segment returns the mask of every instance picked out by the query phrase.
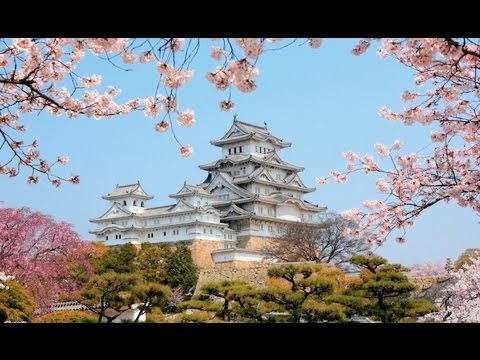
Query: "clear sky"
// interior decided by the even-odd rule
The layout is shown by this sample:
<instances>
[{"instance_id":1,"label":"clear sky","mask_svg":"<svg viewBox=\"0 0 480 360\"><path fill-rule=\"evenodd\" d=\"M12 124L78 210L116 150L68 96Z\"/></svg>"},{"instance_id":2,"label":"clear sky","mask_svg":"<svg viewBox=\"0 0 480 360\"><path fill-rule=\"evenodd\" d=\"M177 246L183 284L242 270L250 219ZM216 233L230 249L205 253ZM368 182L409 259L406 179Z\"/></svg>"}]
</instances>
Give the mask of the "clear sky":
<instances>
[{"instance_id":1,"label":"clear sky","mask_svg":"<svg viewBox=\"0 0 480 360\"><path fill-rule=\"evenodd\" d=\"M24 122L29 128L27 138L38 138L43 157L54 159L58 155L68 155L71 160L66 169L58 169L67 177L70 173L81 174L81 183L77 185L64 184L56 190L43 178L38 185L28 185L25 180L27 171L16 178L0 177L0 199L6 207L30 207L72 224L85 240L94 239L87 231L92 227L88 220L107 211L107 203L100 196L113 190L116 185L140 181L144 189L155 197L148 206L155 206L175 202L167 196L179 190L185 181L195 184L202 182L207 174L197 166L220 158L221 150L208 142L220 137L229 129L235 112L240 120L260 125L266 122L271 133L293 143L292 147L284 150L281 155L286 161L305 167L301 177L307 187L315 187L315 177L326 176L331 169L345 169L345 160L340 154L349 149L360 154L374 153L374 144L378 142L389 144L398 139L404 143L404 152L417 151L428 145L431 128L393 123L379 117L378 110L384 105L398 111L403 107L399 97L403 91L414 87L412 72L390 59L380 59L373 49L358 58L349 53L356 41L351 39L325 39L321 48L316 50L294 44L289 48L264 54L259 61L260 74L257 78L258 89L251 94L233 93L234 111L221 113L217 103L228 95L218 92L205 78L206 71L214 69L218 63L209 57L210 40L205 40L194 64L195 76L179 91L180 109L190 108L195 111L196 122L192 128L175 128L181 141L194 147L194 154L188 158L181 158L171 133L162 134L154 132L154 121L136 113L108 120L53 118L46 114L32 116ZM461 209L455 205L440 204L424 214L407 234L407 242L401 246L391 240L377 252L392 261L408 264L440 261L447 257L455 258L466 248L480 246L478 217L470 210ZM317 188L316 192L307 195L305 199L338 212L353 207L360 207L364 199L383 199L383 195L377 192L374 183L378 176L355 174L346 185L331 184ZM149 96L154 93L159 75L152 65L133 66L134 71L127 72L105 66L93 58L78 70L82 74L102 73L104 83L122 87L124 98Z\"/></svg>"}]
</instances>

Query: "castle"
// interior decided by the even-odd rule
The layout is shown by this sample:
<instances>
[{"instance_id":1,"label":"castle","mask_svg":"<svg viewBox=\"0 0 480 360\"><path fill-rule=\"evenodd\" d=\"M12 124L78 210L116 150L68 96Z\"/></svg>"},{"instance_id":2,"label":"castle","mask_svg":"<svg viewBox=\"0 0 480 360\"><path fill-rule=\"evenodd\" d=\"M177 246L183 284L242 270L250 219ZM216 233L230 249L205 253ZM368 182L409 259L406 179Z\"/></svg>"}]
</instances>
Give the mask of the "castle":
<instances>
[{"instance_id":1,"label":"castle","mask_svg":"<svg viewBox=\"0 0 480 360\"><path fill-rule=\"evenodd\" d=\"M114 190L101 197L109 202L109 208L103 215L89 220L97 227L89 232L96 235L96 240L112 246L127 243L165 243L188 242L192 250L193 259L201 269L225 266L241 267L266 260L261 250L270 242L280 235L288 224L299 221L310 223L317 221L315 215L327 209L304 200L304 195L316 190L304 185L299 176L303 168L282 160L280 156L281 150L292 145L270 134L266 125L262 127L237 120L235 116L233 123L224 136L209 143L221 148L222 154L219 160L198 166L209 173L203 183L196 185L184 184L178 192L169 195L176 203L157 207L148 207L148 201L154 197L145 192L140 183L117 186Z\"/></svg>"}]
</instances>

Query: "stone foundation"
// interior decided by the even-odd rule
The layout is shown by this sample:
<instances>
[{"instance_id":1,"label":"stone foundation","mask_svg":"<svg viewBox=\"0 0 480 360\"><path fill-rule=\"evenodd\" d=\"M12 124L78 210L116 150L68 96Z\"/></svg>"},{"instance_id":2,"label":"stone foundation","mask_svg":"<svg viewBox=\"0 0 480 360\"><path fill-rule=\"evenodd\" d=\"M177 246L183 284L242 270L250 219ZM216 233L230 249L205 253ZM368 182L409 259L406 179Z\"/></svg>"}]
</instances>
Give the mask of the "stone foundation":
<instances>
[{"instance_id":1,"label":"stone foundation","mask_svg":"<svg viewBox=\"0 0 480 360\"><path fill-rule=\"evenodd\" d=\"M202 286L210 282L216 282L228 280L243 280L257 287L265 287L267 279L267 270L272 264L268 264L256 265L255 267L243 268L237 268L227 267L223 268L217 265L226 265L232 263L225 263L223 264L217 264L216 269L202 269L199 274L199 277L195 291L195 296L199 293Z\"/></svg>"},{"instance_id":2,"label":"stone foundation","mask_svg":"<svg viewBox=\"0 0 480 360\"><path fill-rule=\"evenodd\" d=\"M261 251L262 250L264 250L274 242L274 238L263 237L251 236L245 238L241 240L243 242L244 246L245 249Z\"/></svg>"},{"instance_id":3,"label":"stone foundation","mask_svg":"<svg viewBox=\"0 0 480 360\"><path fill-rule=\"evenodd\" d=\"M219 249L223 247L223 243L218 241L196 239L191 242L189 246L191 250L194 263L201 269L213 269L215 266L211 255L212 251Z\"/></svg>"}]
</instances>

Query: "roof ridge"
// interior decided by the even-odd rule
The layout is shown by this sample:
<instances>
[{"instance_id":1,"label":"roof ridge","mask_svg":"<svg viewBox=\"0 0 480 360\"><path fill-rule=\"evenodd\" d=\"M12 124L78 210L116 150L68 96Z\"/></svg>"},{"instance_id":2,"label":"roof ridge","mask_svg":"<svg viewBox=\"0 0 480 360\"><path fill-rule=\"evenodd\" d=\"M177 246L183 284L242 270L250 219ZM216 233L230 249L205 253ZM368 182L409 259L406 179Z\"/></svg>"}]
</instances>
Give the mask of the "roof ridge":
<instances>
[{"instance_id":1,"label":"roof ridge","mask_svg":"<svg viewBox=\"0 0 480 360\"><path fill-rule=\"evenodd\" d=\"M129 187L137 185L139 186L141 184L137 183L133 183L133 184L122 185L118 185L117 188Z\"/></svg>"},{"instance_id":2,"label":"roof ridge","mask_svg":"<svg viewBox=\"0 0 480 360\"><path fill-rule=\"evenodd\" d=\"M239 123L245 125L250 126L267 131L268 133L268 129L264 126L261 126L253 124L238 120L235 120L236 123Z\"/></svg>"}]
</instances>

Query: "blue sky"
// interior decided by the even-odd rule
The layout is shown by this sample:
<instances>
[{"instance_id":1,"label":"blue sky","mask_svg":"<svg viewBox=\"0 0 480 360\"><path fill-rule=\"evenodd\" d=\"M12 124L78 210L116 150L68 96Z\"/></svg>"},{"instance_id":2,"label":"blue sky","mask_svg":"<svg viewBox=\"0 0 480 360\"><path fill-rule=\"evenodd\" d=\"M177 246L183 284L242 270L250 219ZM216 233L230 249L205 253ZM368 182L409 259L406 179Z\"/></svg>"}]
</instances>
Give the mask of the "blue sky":
<instances>
[{"instance_id":1,"label":"blue sky","mask_svg":"<svg viewBox=\"0 0 480 360\"><path fill-rule=\"evenodd\" d=\"M380 59L373 49L358 58L349 54L356 41L351 39L325 39L321 48L316 50L296 45L283 50L266 53L259 61L260 74L257 78L258 89L251 94L233 93L234 111L221 113L217 103L228 95L218 92L205 78L206 71L214 69L218 64L209 57L210 40L204 41L194 64L195 75L179 92L180 109L190 108L195 111L196 123L191 129L175 128L181 142L194 146L194 154L187 159L179 157L178 146L170 133L162 134L154 132L154 121L136 113L108 120L53 118L45 114L31 116L23 122L30 128L26 138L38 138L43 157L53 159L58 155L68 155L72 162L60 172L67 176L71 173L80 174L82 182L76 186L65 184L55 190L44 178L35 186L25 183L26 171L16 178L0 177L0 198L7 207L30 207L72 224L84 239L94 239L88 232L91 227L88 219L102 214L108 208L101 195L111 191L116 185L140 181L145 190L156 197L149 205L153 206L174 202L167 195L179 190L184 181L195 184L203 181L207 174L197 166L219 158L221 150L209 144L209 140L221 137L229 128L235 112L241 120L261 125L266 122L271 133L293 143L292 147L283 151L282 156L286 161L305 167L301 177L307 186L315 186L315 177L325 176L331 169L345 169L345 160L340 154L349 149L360 154L374 153L374 143L381 142L389 145L399 138L404 144L404 152L419 150L428 144L430 128L392 123L378 116L378 109L384 105L396 110L403 109L400 96L403 91L414 87L412 73L391 59ZM407 242L402 245L390 241L377 252L392 261L407 264L439 261L447 257L455 258L466 248L480 246L478 217L471 211L442 203L424 214L407 234ZM360 207L364 199L384 199L374 186L377 176L358 174L351 177L346 185L331 184L317 188L316 192L306 196L306 200L339 212L350 207ZM142 65L129 72L108 67L94 59L86 62L78 71L83 74L102 73L104 83L122 87L122 97L145 97L153 94L159 77L153 66Z\"/></svg>"}]
</instances>

